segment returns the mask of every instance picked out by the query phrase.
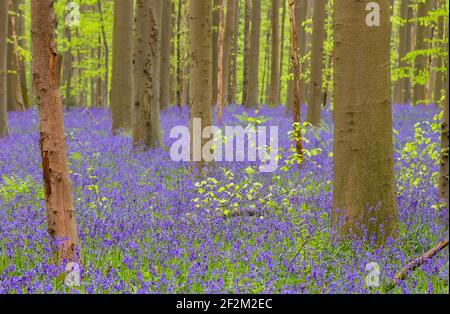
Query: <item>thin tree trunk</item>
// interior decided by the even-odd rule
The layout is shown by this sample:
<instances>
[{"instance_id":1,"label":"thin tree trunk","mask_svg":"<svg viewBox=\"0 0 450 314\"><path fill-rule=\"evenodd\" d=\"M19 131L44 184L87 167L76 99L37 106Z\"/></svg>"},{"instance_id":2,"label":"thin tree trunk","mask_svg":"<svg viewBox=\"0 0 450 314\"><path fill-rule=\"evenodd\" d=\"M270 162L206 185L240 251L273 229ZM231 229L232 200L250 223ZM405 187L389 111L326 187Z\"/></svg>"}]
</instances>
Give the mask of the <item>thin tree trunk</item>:
<instances>
[{"instance_id":1,"label":"thin tree trunk","mask_svg":"<svg viewBox=\"0 0 450 314\"><path fill-rule=\"evenodd\" d=\"M286 10L287 10L286 5L286 0L282 0L282 9L281 32L280 46L279 75L280 79L279 80L279 88L280 98L279 96L280 101L279 102L281 103L282 92L283 88L282 85L282 81L284 66L284 59L285 39L285 30Z\"/></svg>"},{"instance_id":2,"label":"thin tree trunk","mask_svg":"<svg viewBox=\"0 0 450 314\"><path fill-rule=\"evenodd\" d=\"M259 76L260 37L261 11L261 4L259 0L253 0L252 4L251 23L250 44L250 48L248 64L248 96L245 105L247 108L256 107L258 106L258 98Z\"/></svg>"},{"instance_id":3,"label":"thin tree trunk","mask_svg":"<svg viewBox=\"0 0 450 314\"><path fill-rule=\"evenodd\" d=\"M224 90L224 86L223 82L224 78L224 61L223 63L224 55L224 47L225 25L225 0L221 0L220 7L220 20L219 24L218 45L218 59L217 82L217 98L216 96L217 102L217 120L220 124L222 117L222 113L224 102L224 95L223 97Z\"/></svg>"},{"instance_id":4,"label":"thin tree trunk","mask_svg":"<svg viewBox=\"0 0 450 314\"><path fill-rule=\"evenodd\" d=\"M12 27L15 49L17 60L18 78L20 86L21 94L21 99L23 102L24 109L29 108L30 106L30 102L28 92L25 61L22 55L20 55L18 47L26 50L25 39L25 21L24 12L20 9L23 4L23 0L14 1L14 11L17 15L12 17Z\"/></svg>"},{"instance_id":5,"label":"thin tree trunk","mask_svg":"<svg viewBox=\"0 0 450 314\"><path fill-rule=\"evenodd\" d=\"M13 42L8 42L7 46L7 103L8 111L21 111L22 107L19 90L20 88L19 83L20 85L18 74L17 59L16 50ZM13 16L10 14L8 18L8 39L14 39L13 24ZM9 3L9 10L12 11L14 10L12 1L10 0Z\"/></svg>"},{"instance_id":6,"label":"thin tree trunk","mask_svg":"<svg viewBox=\"0 0 450 314\"><path fill-rule=\"evenodd\" d=\"M56 263L60 263L63 258L67 261L79 261L79 248L75 212L72 199L65 140L61 98L57 87L55 68L57 55L55 43L55 16L53 6L54 0L31 0L32 29L31 34L33 61L33 77L39 109L40 146L41 150L45 200L48 224L48 231L51 239L53 256Z\"/></svg>"},{"instance_id":7,"label":"thin tree trunk","mask_svg":"<svg viewBox=\"0 0 450 314\"><path fill-rule=\"evenodd\" d=\"M63 69L63 79L65 87L65 97L63 100L63 104L65 104L67 111L74 105L74 101L71 95L72 88L73 66L73 58L71 44L72 35L72 31L69 25L65 25L64 30L64 35L67 40L65 49ZM67 3L70 3L71 0L67 0Z\"/></svg>"},{"instance_id":8,"label":"thin tree trunk","mask_svg":"<svg viewBox=\"0 0 450 314\"><path fill-rule=\"evenodd\" d=\"M261 87L261 92L260 103L266 103L267 105L268 95L268 91L269 81L271 81L267 78L267 74L270 70L270 57L271 47L269 43L270 43L271 33L271 27L268 27L266 33L266 43L264 60L263 71ZM272 6L268 9L267 20L270 20L271 16Z\"/></svg>"},{"instance_id":9,"label":"thin tree trunk","mask_svg":"<svg viewBox=\"0 0 450 314\"><path fill-rule=\"evenodd\" d=\"M399 43L400 41L398 67L404 68L408 65L403 59L408 52L408 42L407 37L411 34L407 34L409 29L408 26L409 21L408 14L409 0L401 0L401 10L400 8L401 17L404 21L404 24L400 26L399 35ZM407 83L405 83L406 77L401 77L403 78L398 79L395 85L394 98L394 104L402 104L406 98L404 94L407 92L404 88L409 88Z\"/></svg>"},{"instance_id":10,"label":"thin tree trunk","mask_svg":"<svg viewBox=\"0 0 450 314\"><path fill-rule=\"evenodd\" d=\"M191 47L190 78L190 98L189 102L190 110L191 157L191 160L202 163L204 159L202 152L203 145L210 140L210 136L203 137L203 129L212 125L212 108L211 104L212 94L212 47L211 49L212 39L211 23L212 15L212 1L205 1L191 0L190 5L190 25L191 29L190 36ZM194 127L199 118L199 128Z\"/></svg>"},{"instance_id":11,"label":"thin tree trunk","mask_svg":"<svg viewBox=\"0 0 450 314\"><path fill-rule=\"evenodd\" d=\"M167 108L170 104L170 56L171 58L170 49L171 27L171 1L163 1L163 3L161 43L160 84L160 107L162 110Z\"/></svg>"},{"instance_id":12,"label":"thin tree trunk","mask_svg":"<svg viewBox=\"0 0 450 314\"><path fill-rule=\"evenodd\" d=\"M393 160L391 93L390 86L390 23L389 0L378 0L380 8L380 26L370 27L366 25L362 26L367 16L366 3L358 0L334 1L334 42L335 48L334 71L335 75L334 88L334 155L333 224L344 236L349 235L374 237L380 245L389 237L395 236L397 228L397 213L395 199L395 190Z\"/></svg>"},{"instance_id":13,"label":"thin tree trunk","mask_svg":"<svg viewBox=\"0 0 450 314\"><path fill-rule=\"evenodd\" d=\"M177 42L177 53L176 51L177 57L176 71L177 75L177 86L176 91L177 95L177 104L180 108L182 105L182 94L181 92L183 79L182 66L182 58L181 51L182 53L181 47L182 43L181 42L181 35L182 29L181 31L182 21L182 0L178 0L177 13L177 34L176 38Z\"/></svg>"},{"instance_id":14,"label":"thin tree trunk","mask_svg":"<svg viewBox=\"0 0 450 314\"><path fill-rule=\"evenodd\" d=\"M217 76L218 66L218 39L219 35L220 13L220 0L213 0L212 23L212 98L212 105L217 103L217 82L218 74Z\"/></svg>"},{"instance_id":15,"label":"thin tree trunk","mask_svg":"<svg viewBox=\"0 0 450 314\"><path fill-rule=\"evenodd\" d=\"M235 29L234 25L236 17L236 0L227 0L227 9L226 18L225 31L223 45L223 57L222 61L223 73L222 83L223 87L223 104L227 105L229 98L229 82L231 75L230 76L231 69L230 65L231 53L231 48L232 44L233 36Z\"/></svg>"},{"instance_id":16,"label":"thin tree trunk","mask_svg":"<svg viewBox=\"0 0 450 314\"><path fill-rule=\"evenodd\" d=\"M280 0L272 0L271 30L271 65L269 89L268 98L268 106L277 106L280 100L279 91L279 58L280 34L279 29L280 23L279 18L280 4Z\"/></svg>"},{"instance_id":17,"label":"thin tree trunk","mask_svg":"<svg viewBox=\"0 0 450 314\"><path fill-rule=\"evenodd\" d=\"M296 17L297 21L296 22L298 38L297 45L298 52L300 59L304 57L306 50L306 31L302 24L306 21L307 13L307 8L308 8L306 0L295 0L296 12ZM289 79L287 88L286 111L289 112L293 112L294 106L294 98L293 81ZM290 73L292 73L292 69L290 66ZM302 97L303 95L303 91L304 87L302 87ZM303 64L301 64L303 70ZM301 85L304 86L304 84Z\"/></svg>"},{"instance_id":18,"label":"thin tree trunk","mask_svg":"<svg viewBox=\"0 0 450 314\"><path fill-rule=\"evenodd\" d=\"M291 53L292 65L294 77L294 103L296 104L293 111L294 113L293 121L295 134L295 143L297 158L301 162L303 158L303 150L301 130L301 118L300 114L301 94L301 81L300 77L301 73L301 68L298 53L296 48L297 46L297 34L296 15L295 0L289 0L289 11L291 31Z\"/></svg>"},{"instance_id":19,"label":"thin tree trunk","mask_svg":"<svg viewBox=\"0 0 450 314\"><path fill-rule=\"evenodd\" d=\"M109 48L105 29L105 25L101 0L97 0L97 6L100 18L101 33L103 46L104 67L105 71L103 80L102 81L102 91L101 100L102 98L101 107L103 108L107 108L109 103Z\"/></svg>"},{"instance_id":20,"label":"thin tree trunk","mask_svg":"<svg viewBox=\"0 0 450 314\"><path fill-rule=\"evenodd\" d=\"M326 4L326 0L315 0L314 3L312 44L311 53L311 72L310 93L309 92L310 99L308 107L308 121L314 126L319 126L321 119L321 107L323 100L322 89L323 67L323 49L325 34L325 22L326 14L325 10Z\"/></svg>"},{"instance_id":21,"label":"thin tree trunk","mask_svg":"<svg viewBox=\"0 0 450 314\"><path fill-rule=\"evenodd\" d=\"M175 1L171 1L171 36L170 41L171 51L170 53L172 57L176 57L176 28L177 24L176 11ZM177 90L176 83L176 62L173 62L171 57L170 62L170 104L176 104L177 100L176 99L176 88Z\"/></svg>"},{"instance_id":22,"label":"thin tree trunk","mask_svg":"<svg viewBox=\"0 0 450 314\"><path fill-rule=\"evenodd\" d=\"M422 52L417 55L415 59L414 84L414 103L427 103L428 101L426 98L426 84L429 76L427 62L428 64L428 57L424 52L428 47L428 42L425 40L428 39L430 30L428 26L418 21L416 27L416 43L415 49ZM418 19L425 18L428 14L430 7L431 1L427 1L418 3L418 12L417 17Z\"/></svg>"},{"instance_id":23,"label":"thin tree trunk","mask_svg":"<svg viewBox=\"0 0 450 314\"><path fill-rule=\"evenodd\" d=\"M243 67L243 78L242 93L242 97L241 101L243 105L247 106L248 102L248 85L249 77L248 79L250 52L250 31L251 9L251 0L245 0L245 6L244 29L244 44Z\"/></svg>"},{"instance_id":24,"label":"thin tree trunk","mask_svg":"<svg viewBox=\"0 0 450 314\"><path fill-rule=\"evenodd\" d=\"M161 146L160 114L159 95L159 73L160 57L159 53L160 47L161 30L162 0L139 0L136 2L135 33L135 40L134 45L135 49L134 62L134 102L132 136L133 147L142 149L155 148Z\"/></svg>"},{"instance_id":25,"label":"thin tree trunk","mask_svg":"<svg viewBox=\"0 0 450 314\"><path fill-rule=\"evenodd\" d=\"M446 49L446 57L445 98L443 105L444 107L443 117L441 131L441 152L439 184L438 188L439 192L441 198L446 201L448 208L449 204L449 141L449 137L450 133L449 126L449 65L448 55L449 51L449 43L447 40ZM446 37L448 38L449 34L449 30L447 26L446 31Z\"/></svg>"},{"instance_id":26,"label":"thin tree trunk","mask_svg":"<svg viewBox=\"0 0 450 314\"><path fill-rule=\"evenodd\" d=\"M8 134L8 124L7 101L7 52L8 22L8 1L2 0L0 3L0 139L6 137Z\"/></svg>"},{"instance_id":27,"label":"thin tree trunk","mask_svg":"<svg viewBox=\"0 0 450 314\"><path fill-rule=\"evenodd\" d=\"M114 134L120 129L131 130L132 122L133 84L133 30L134 14L133 1L114 0L114 7L113 44L113 49L111 93L111 102L112 130Z\"/></svg>"},{"instance_id":28,"label":"thin tree trunk","mask_svg":"<svg viewBox=\"0 0 450 314\"><path fill-rule=\"evenodd\" d=\"M443 82L444 84L444 74L442 70L443 64L443 59L444 59L442 55L438 55L436 59L436 63L435 65L436 69L434 72L435 77L434 82L435 80L434 91L434 99L438 104L441 100L442 92L444 89ZM444 36L445 25L445 21L444 17L440 17L437 26L438 30L437 31L438 46L442 47L445 39ZM438 1L438 8L441 7L445 8L445 3L442 1Z\"/></svg>"},{"instance_id":29,"label":"thin tree trunk","mask_svg":"<svg viewBox=\"0 0 450 314\"><path fill-rule=\"evenodd\" d=\"M239 50L238 42L239 34L239 18L240 12L239 1L236 1L235 4L236 8L235 9L235 17L233 27L232 45L231 46L230 75L228 85L229 94L228 95L228 104L236 104L237 86L237 57Z\"/></svg>"}]
</instances>

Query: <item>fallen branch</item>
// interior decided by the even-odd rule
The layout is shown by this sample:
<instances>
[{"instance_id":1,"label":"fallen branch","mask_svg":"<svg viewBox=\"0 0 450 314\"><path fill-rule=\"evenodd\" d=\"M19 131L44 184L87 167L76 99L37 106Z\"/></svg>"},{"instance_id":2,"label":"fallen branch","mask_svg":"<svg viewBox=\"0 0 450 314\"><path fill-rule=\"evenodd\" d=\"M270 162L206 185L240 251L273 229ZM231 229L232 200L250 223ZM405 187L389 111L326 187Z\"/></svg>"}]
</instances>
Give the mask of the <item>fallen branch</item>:
<instances>
[{"instance_id":1,"label":"fallen branch","mask_svg":"<svg viewBox=\"0 0 450 314\"><path fill-rule=\"evenodd\" d=\"M415 259L410 262L399 272L397 274L394 278L394 279L391 285L391 289L398 285L401 281L405 279L409 273L413 271L427 261L436 255L446 247L447 247L449 243L448 239L442 241L435 246L429 251L427 252L423 255Z\"/></svg>"}]
</instances>

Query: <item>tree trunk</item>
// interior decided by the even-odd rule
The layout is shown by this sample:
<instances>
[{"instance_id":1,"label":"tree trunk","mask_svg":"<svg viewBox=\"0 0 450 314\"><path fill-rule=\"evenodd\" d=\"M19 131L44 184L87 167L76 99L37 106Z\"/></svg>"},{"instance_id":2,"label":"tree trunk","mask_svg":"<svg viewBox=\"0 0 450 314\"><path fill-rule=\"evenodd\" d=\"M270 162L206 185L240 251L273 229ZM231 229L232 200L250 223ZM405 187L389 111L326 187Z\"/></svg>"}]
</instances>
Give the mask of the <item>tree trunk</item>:
<instances>
[{"instance_id":1,"label":"tree trunk","mask_svg":"<svg viewBox=\"0 0 450 314\"><path fill-rule=\"evenodd\" d=\"M380 26L370 27L366 25L366 1L354 0L334 1L334 42L335 48L334 71L335 75L334 88L335 97L334 120L334 156L333 223L342 235L354 235L361 237L366 233L369 238L374 236L378 243L384 243L387 238L396 234L397 226L397 215L395 199L395 188L393 162L392 117L390 90L390 25L389 0L378 0L380 8Z\"/></svg>"},{"instance_id":2,"label":"tree trunk","mask_svg":"<svg viewBox=\"0 0 450 314\"><path fill-rule=\"evenodd\" d=\"M443 118L442 122L441 135L441 155L440 168L439 185L438 189L441 198L446 201L448 208L449 204L449 137L450 133L449 128L449 65L448 55L449 51L449 44L447 40L446 49L446 61L445 94ZM447 26L446 33L446 39L449 35L449 30Z\"/></svg>"},{"instance_id":3,"label":"tree trunk","mask_svg":"<svg viewBox=\"0 0 450 314\"><path fill-rule=\"evenodd\" d=\"M280 100L279 91L279 56L280 36L279 25L280 23L279 18L280 4L280 0L272 0L271 30L271 65L270 78L268 98L268 106L277 106Z\"/></svg>"},{"instance_id":4,"label":"tree trunk","mask_svg":"<svg viewBox=\"0 0 450 314\"><path fill-rule=\"evenodd\" d=\"M105 25L101 0L97 0L97 7L100 18L101 34L103 46L103 54L104 62L103 66L105 71L104 73L104 77L102 81L102 91L101 100L102 98L101 107L103 108L107 108L109 103L109 48L105 29Z\"/></svg>"},{"instance_id":5,"label":"tree trunk","mask_svg":"<svg viewBox=\"0 0 450 314\"><path fill-rule=\"evenodd\" d=\"M295 105L293 110L294 114L293 121L294 125L295 137L295 144L297 157L300 163L303 158L303 150L301 130L301 118L300 114L301 94L301 81L300 77L301 73L301 68L297 49L294 47L297 47L297 34L296 15L295 0L289 0L289 11L291 31L291 55L294 78L293 82L294 86L294 101Z\"/></svg>"},{"instance_id":6,"label":"tree trunk","mask_svg":"<svg viewBox=\"0 0 450 314\"><path fill-rule=\"evenodd\" d=\"M230 65L231 55L232 42L235 30L236 8L236 4L237 0L227 0L227 8L225 30L223 46L223 57L222 61L223 73L222 81L223 89L223 104L226 105L229 99L229 84L231 69Z\"/></svg>"},{"instance_id":7,"label":"tree trunk","mask_svg":"<svg viewBox=\"0 0 450 314\"><path fill-rule=\"evenodd\" d=\"M212 39L211 23L212 15L212 1L206 1L190 0L190 25L191 29L190 36L191 47L190 62L190 98L189 102L190 108L190 123L191 145L191 161L201 162L205 161L202 155L202 148L205 142L211 139L209 136L203 137L202 133L205 127L211 126L212 122L212 108L211 104L212 94L212 47L211 49ZM194 125L197 119L200 119L200 127L195 129Z\"/></svg>"},{"instance_id":8,"label":"tree trunk","mask_svg":"<svg viewBox=\"0 0 450 314\"><path fill-rule=\"evenodd\" d=\"M423 51L417 55L415 59L414 82L414 103L418 104L419 103L423 104L429 102L426 98L426 85L429 76L427 62L428 64L428 56L423 52L428 48L428 44L427 40L429 36L429 30L430 30L428 26L418 21L416 27L416 39L415 50ZM418 10L417 17L418 19L427 17L430 7L431 1L425 1L418 4Z\"/></svg>"},{"instance_id":9,"label":"tree trunk","mask_svg":"<svg viewBox=\"0 0 450 314\"><path fill-rule=\"evenodd\" d=\"M161 48L160 81L160 109L166 109L170 104L170 61L171 55L170 53L171 27L171 1L163 1L162 17L161 42Z\"/></svg>"},{"instance_id":10,"label":"tree trunk","mask_svg":"<svg viewBox=\"0 0 450 314\"><path fill-rule=\"evenodd\" d=\"M74 101L71 95L72 89L73 65L73 58L71 45L72 31L69 25L65 25L64 30L64 35L67 40L65 49L63 67L63 78L65 89L65 98L63 99L63 103L68 111L71 107L75 105ZM71 0L67 0L67 3L70 3Z\"/></svg>"},{"instance_id":11,"label":"tree trunk","mask_svg":"<svg viewBox=\"0 0 450 314\"><path fill-rule=\"evenodd\" d=\"M48 223L48 230L52 244L52 251L55 262L59 264L63 258L66 262L73 261L79 261L78 237L77 233L75 212L72 199L65 140L61 98L57 86L55 69L57 56L55 42L55 16L53 6L54 0L31 0L31 14L32 18L31 29L31 36L33 59L33 78L39 110L40 146L42 158L42 163L45 199Z\"/></svg>"},{"instance_id":12,"label":"tree trunk","mask_svg":"<svg viewBox=\"0 0 450 314\"><path fill-rule=\"evenodd\" d=\"M323 99L322 90L323 60L323 48L325 33L325 22L326 14L325 10L326 4L326 0L314 0L313 23L312 45L311 52L311 74L310 91L309 95L310 99L308 107L308 121L314 126L319 126L321 119L321 107Z\"/></svg>"},{"instance_id":13,"label":"tree trunk","mask_svg":"<svg viewBox=\"0 0 450 314\"><path fill-rule=\"evenodd\" d=\"M223 63L224 57L224 47L225 25L225 0L221 0L220 7L220 18L218 40L218 58L217 81L217 120L220 124L222 117L222 113L224 102L224 82L223 84L224 76L224 61Z\"/></svg>"},{"instance_id":14,"label":"tree trunk","mask_svg":"<svg viewBox=\"0 0 450 314\"><path fill-rule=\"evenodd\" d=\"M297 21L296 22L298 38L297 45L298 52L300 59L304 57L306 50L306 31L302 24L306 21L308 5L307 4L307 0L295 0L296 12L296 17ZM289 79L287 88L286 111L289 112L293 112L294 106L294 88L293 81ZM290 73L292 73L292 68L290 68ZM302 94L303 97L303 91Z\"/></svg>"},{"instance_id":15,"label":"tree trunk","mask_svg":"<svg viewBox=\"0 0 450 314\"><path fill-rule=\"evenodd\" d=\"M19 94L20 85L18 73L17 60L16 50L13 42L8 42L7 45L7 105L8 111L20 111L22 108L20 93ZM13 39L14 35L13 28L13 15L10 14L8 17L8 39ZM9 10L13 11L14 8L11 1L9 1Z\"/></svg>"},{"instance_id":16,"label":"tree trunk","mask_svg":"<svg viewBox=\"0 0 450 314\"><path fill-rule=\"evenodd\" d=\"M228 96L228 104L237 104L236 98L237 94L237 71L238 63L237 56L239 52L239 22L240 10L239 1L234 2L236 6L235 10L236 10L235 18L233 26L232 47L231 51L230 70L230 74L228 86L229 93Z\"/></svg>"},{"instance_id":17,"label":"tree trunk","mask_svg":"<svg viewBox=\"0 0 450 314\"><path fill-rule=\"evenodd\" d=\"M7 102L7 52L8 22L8 1L2 0L0 3L0 139L6 137L8 134L8 125Z\"/></svg>"},{"instance_id":18,"label":"tree trunk","mask_svg":"<svg viewBox=\"0 0 450 314\"><path fill-rule=\"evenodd\" d=\"M111 102L112 132L115 133L120 129L131 130L132 120L133 86L133 28L134 14L133 1L114 0L114 7L113 42L113 49L111 93Z\"/></svg>"},{"instance_id":19,"label":"tree trunk","mask_svg":"<svg viewBox=\"0 0 450 314\"><path fill-rule=\"evenodd\" d=\"M13 24L14 24L12 29L13 33L15 49L16 56L17 60L18 78L20 86L21 95L21 99L23 102L24 109L29 108L30 106L30 102L28 92L25 61L24 58L20 55L18 47L26 50L25 31L25 18L23 10L20 7L24 5L23 0L18 0L14 2L13 8L14 12L18 15L12 17Z\"/></svg>"},{"instance_id":20,"label":"tree trunk","mask_svg":"<svg viewBox=\"0 0 450 314\"><path fill-rule=\"evenodd\" d=\"M134 101L132 137L133 147L146 149L160 147L161 143L160 116L159 93L159 78L161 26L162 8L162 0L138 0L136 3L135 32L134 78Z\"/></svg>"},{"instance_id":21,"label":"tree trunk","mask_svg":"<svg viewBox=\"0 0 450 314\"><path fill-rule=\"evenodd\" d=\"M445 76L442 70L443 64L443 55L438 55L436 59L436 70L434 74L435 76L434 95L434 99L437 103L441 102L442 92L444 90L444 78ZM445 39L444 35L445 25L445 21L444 17L440 17L437 25L438 31L437 29L438 46L443 46L442 44ZM438 8L445 8L443 1L439 1Z\"/></svg>"},{"instance_id":22,"label":"tree trunk","mask_svg":"<svg viewBox=\"0 0 450 314\"><path fill-rule=\"evenodd\" d=\"M261 2L258 0L253 0L252 5L250 43L250 48L248 66L248 97L245 105L247 108L256 107L258 106L258 102L259 74L259 59L260 41L261 19Z\"/></svg>"},{"instance_id":23,"label":"tree trunk","mask_svg":"<svg viewBox=\"0 0 450 314\"><path fill-rule=\"evenodd\" d=\"M286 11L286 0L282 0L282 4L281 4L283 11L282 9L281 30L280 48L279 69L279 75L280 79L279 80L279 94L280 92L279 102L282 103L281 96L282 98L282 92L283 88L282 83L283 74L284 66L284 60L285 40L285 31Z\"/></svg>"},{"instance_id":24,"label":"tree trunk","mask_svg":"<svg viewBox=\"0 0 450 314\"><path fill-rule=\"evenodd\" d=\"M409 9L409 0L401 0L401 10L400 8L401 17L404 21L404 24L400 26L399 35L399 39L400 45L398 55L398 67L403 68L407 67L407 63L403 59L409 51L408 46L408 38L411 34L408 34L409 15L408 17ZM403 77L398 79L395 85L394 95L394 104L403 104L408 97L404 94L408 94L406 89L409 89L409 85L406 81L408 77Z\"/></svg>"},{"instance_id":25,"label":"tree trunk","mask_svg":"<svg viewBox=\"0 0 450 314\"><path fill-rule=\"evenodd\" d=\"M220 6L221 0L213 0L212 17L212 98L212 105L217 104L217 86L218 56L218 39L219 35L220 13Z\"/></svg>"},{"instance_id":26,"label":"tree trunk","mask_svg":"<svg viewBox=\"0 0 450 314\"><path fill-rule=\"evenodd\" d=\"M251 8L251 0L245 0L245 6L244 29L244 44L243 67L243 78L242 97L241 101L243 105L247 106L248 100L248 79L249 81L248 74L249 69L250 49L250 30Z\"/></svg>"},{"instance_id":27,"label":"tree trunk","mask_svg":"<svg viewBox=\"0 0 450 314\"><path fill-rule=\"evenodd\" d=\"M170 51L171 56L176 56L176 27L177 23L176 18L176 12L175 1L171 1L171 40L170 38L171 53ZM176 83L176 63L172 61L172 57L170 60L170 104L176 104L176 88L177 90Z\"/></svg>"}]
</instances>

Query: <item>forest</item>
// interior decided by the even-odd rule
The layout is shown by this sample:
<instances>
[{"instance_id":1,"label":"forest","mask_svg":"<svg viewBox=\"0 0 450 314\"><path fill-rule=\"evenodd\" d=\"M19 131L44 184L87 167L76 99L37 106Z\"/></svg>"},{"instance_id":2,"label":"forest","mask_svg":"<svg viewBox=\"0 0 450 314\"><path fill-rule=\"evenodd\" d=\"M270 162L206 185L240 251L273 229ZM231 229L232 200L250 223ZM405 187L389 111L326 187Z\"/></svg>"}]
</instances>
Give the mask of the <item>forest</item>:
<instances>
[{"instance_id":1,"label":"forest","mask_svg":"<svg viewBox=\"0 0 450 314\"><path fill-rule=\"evenodd\" d=\"M449 63L449 0L0 0L0 294L449 294Z\"/></svg>"}]
</instances>

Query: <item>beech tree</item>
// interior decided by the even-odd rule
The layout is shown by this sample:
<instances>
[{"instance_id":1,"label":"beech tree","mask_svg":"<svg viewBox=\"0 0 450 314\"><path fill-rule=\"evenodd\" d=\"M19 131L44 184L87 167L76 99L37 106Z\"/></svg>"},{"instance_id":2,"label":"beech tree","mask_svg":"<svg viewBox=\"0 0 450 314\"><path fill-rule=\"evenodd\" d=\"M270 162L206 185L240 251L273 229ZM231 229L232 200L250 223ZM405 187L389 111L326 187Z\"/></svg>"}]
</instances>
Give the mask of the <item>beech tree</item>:
<instances>
[{"instance_id":1,"label":"beech tree","mask_svg":"<svg viewBox=\"0 0 450 314\"><path fill-rule=\"evenodd\" d=\"M140 147L144 149L161 147L160 111L159 90L161 22L162 12L162 0L137 0L136 5L135 29L134 52L134 78L133 117L132 138L134 147Z\"/></svg>"},{"instance_id":2,"label":"beech tree","mask_svg":"<svg viewBox=\"0 0 450 314\"><path fill-rule=\"evenodd\" d=\"M56 53L55 36L55 27L54 0L31 0L31 38L33 61L32 74L39 111L40 147L42 159L42 165L45 201L48 223L48 231L51 239L53 256L58 265L63 258L67 261L78 261L79 246L75 212L73 205L67 158L61 99L58 88L58 83L56 79L59 75L56 71L57 59L61 57Z\"/></svg>"},{"instance_id":3,"label":"beech tree","mask_svg":"<svg viewBox=\"0 0 450 314\"><path fill-rule=\"evenodd\" d=\"M161 32L161 51L160 55L161 59L160 64L160 108L163 109L167 108L170 104L170 70L171 42L171 24L172 20L171 16L172 12L171 10L172 8L171 1L163 1L162 15Z\"/></svg>"},{"instance_id":4,"label":"beech tree","mask_svg":"<svg viewBox=\"0 0 450 314\"><path fill-rule=\"evenodd\" d=\"M212 1L206 1L190 0L190 25L191 29L190 36L191 47L190 60L190 97L189 101L190 115L191 153L191 160L201 162L203 161L203 157L197 154L202 152L195 148L194 140L200 142L202 147L205 142L209 140L209 136L205 138L201 135L204 129L212 124L212 110L211 106L212 92L212 51L211 47L212 39L211 21L212 15ZM194 128L194 119L200 119L200 128Z\"/></svg>"},{"instance_id":5,"label":"beech tree","mask_svg":"<svg viewBox=\"0 0 450 314\"><path fill-rule=\"evenodd\" d=\"M6 51L8 31L8 2L4 0L0 2L0 139L8 135L8 125L7 102L7 85L7 56Z\"/></svg>"},{"instance_id":6,"label":"beech tree","mask_svg":"<svg viewBox=\"0 0 450 314\"><path fill-rule=\"evenodd\" d=\"M248 73L248 93L247 100L245 104L246 107L255 107L258 105L259 83L259 65L260 35L261 27L260 29L261 21L261 1L257 0L253 0L252 5L251 23L250 40L250 52L251 58L249 58Z\"/></svg>"},{"instance_id":7,"label":"beech tree","mask_svg":"<svg viewBox=\"0 0 450 314\"><path fill-rule=\"evenodd\" d=\"M310 99L308 107L308 120L312 125L316 126L320 124L321 108L323 98L322 95L323 55L323 43L325 36L325 19L326 15L325 10L326 4L326 0L314 0L313 27L313 32L311 40L312 44L311 55L311 74L310 91L309 95Z\"/></svg>"},{"instance_id":8,"label":"beech tree","mask_svg":"<svg viewBox=\"0 0 450 314\"><path fill-rule=\"evenodd\" d=\"M390 25L389 0L378 0L379 10L375 7L371 13L365 10L369 1L350 0L334 1L334 42L335 48L334 69L335 73L334 90L334 151L333 218L334 224L344 236L350 234L360 236L366 231L369 236L375 236L379 243L383 243L388 237L396 235L397 223L393 161L392 113L390 91ZM366 21L367 14L379 14L380 26L367 26Z\"/></svg>"},{"instance_id":9,"label":"beech tree","mask_svg":"<svg viewBox=\"0 0 450 314\"><path fill-rule=\"evenodd\" d=\"M277 106L280 100L279 79L279 60L280 56L279 52L280 38L279 22L280 8L280 0L272 0L271 23L271 61L270 80L268 94L268 104L271 106Z\"/></svg>"},{"instance_id":10,"label":"beech tree","mask_svg":"<svg viewBox=\"0 0 450 314\"><path fill-rule=\"evenodd\" d=\"M132 120L133 86L133 24L134 18L133 5L133 1L115 0L114 5L113 45L113 51L111 93L111 104L112 128L113 134L122 128L126 130L131 130Z\"/></svg>"}]
</instances>

